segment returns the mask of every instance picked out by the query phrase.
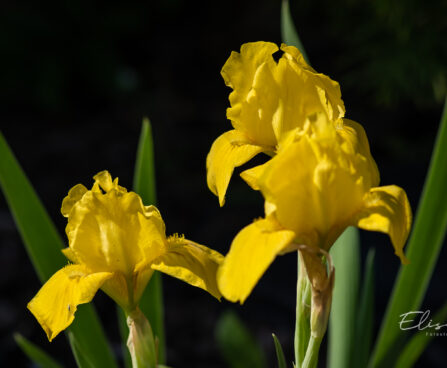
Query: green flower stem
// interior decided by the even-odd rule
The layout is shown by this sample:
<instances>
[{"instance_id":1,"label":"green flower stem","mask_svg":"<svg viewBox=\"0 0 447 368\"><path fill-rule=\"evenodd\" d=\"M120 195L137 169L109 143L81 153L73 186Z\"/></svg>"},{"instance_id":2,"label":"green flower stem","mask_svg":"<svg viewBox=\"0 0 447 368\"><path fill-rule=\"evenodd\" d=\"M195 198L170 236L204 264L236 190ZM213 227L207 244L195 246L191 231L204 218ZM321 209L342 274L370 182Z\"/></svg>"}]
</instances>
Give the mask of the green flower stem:
<instances>
[{"instance_id":1,"label":"green flower stem","mask_svg":"<svg viewBox=\"0 0 447 368\"><path fill-rule=\"evenodd\" d=\"M320 345L323 338L324 337L317 337L311 336L309 342L304 360L301 366L301 368L316 368L318 360L318 357Z\"/></svg>"},{"instance_id":2,"label":"green flower stem","mask_svg":"<svg viewBox=\"0 0 447 368\"><path fill-rule=\"evenodd\" d=\"M298 250L298 268L297 291L296 314L296 318L295 339L294 343L295 351L295 358L296 366L300 368L304 359L310 336L310 315L311 293L310 283L308 279L301 253Z\"/></svg>"},{"instance_id":3,"label":"green flower stem","mask_svg":"<svg viewBox=\"0 0 447 368\"><path fill-rule=\"evenodd\" d=\"M131 356L133 368L157 368L157 358L155 342L151 326L146 318L138 307L127 315L127 322L129 329L129 335L127 345Z\"/></svg>"}]
</instances>

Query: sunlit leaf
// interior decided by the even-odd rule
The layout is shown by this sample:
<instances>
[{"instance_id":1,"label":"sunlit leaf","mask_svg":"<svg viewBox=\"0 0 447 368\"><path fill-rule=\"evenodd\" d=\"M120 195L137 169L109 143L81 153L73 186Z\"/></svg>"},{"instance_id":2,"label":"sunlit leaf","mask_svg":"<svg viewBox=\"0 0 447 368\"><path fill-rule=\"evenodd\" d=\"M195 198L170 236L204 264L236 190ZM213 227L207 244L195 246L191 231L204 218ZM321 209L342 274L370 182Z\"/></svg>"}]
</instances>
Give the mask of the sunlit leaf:
<instances>
[{"instance_id":1,"label":"sunlit leaf","mask_svg":"<svg viewBox=\"0 0 447 368\"><path fill-rule=\"evenodd\" d=\"M391 362L396 360L408 333L397 328L400 319L400 315L409 311L418 311L424 297L444 240L447 227L447 201L443 200L447 186L447 99L446 99L439 129L424 187L415 219L412 232L406 250L406 256L411 261L409 265L401 266L381 327L371 362L373 367L389 367Z\"/></svg>"},{"instance_id":2,"label":"sunlit leaf","mask_svg":"<svg viewBox=\"0 0 447 368\"><path fill-rule=\"evenodd\" d=\"M358 304L358 291L360 270L359 237L358 229L350 226L337 240L331 249L332 261L335 268L335 284L333 292L332 305L329 324L329 336L328 367L333 368L347 368L352 367L353 347L355 344L355 327Z\"/></svg>"},{"instance_id":3,"label":"sunlit leaf","mask_svg":"<svg viewBox=\"0 0 447 368\"><path fill-rule=\"evenodd\" d=\"M289 45L297 47L303 55L304 58L309 64L309 60L304 48L299 37L291 15L289 1L287 0L282 0L281 17L281 34L283 42Z\"/></svg>"},{"instance_id":4,"label":"sunlit leaf","mask_svg":"<svg viewBox=\"0 0 447 368\"><path fill-rule=\"evenodd\" d=\"M156 204L156 191L155 170L153 140L149 119L144 118L138 146L134 176L134 191L140 195L145 205ZM140 308L149 320L155 336L158 338L158 361L162 364L166 362L165 343L164 318L162 280L160 273L155 271L140 300Z\"/></svg>"}]
</instances>

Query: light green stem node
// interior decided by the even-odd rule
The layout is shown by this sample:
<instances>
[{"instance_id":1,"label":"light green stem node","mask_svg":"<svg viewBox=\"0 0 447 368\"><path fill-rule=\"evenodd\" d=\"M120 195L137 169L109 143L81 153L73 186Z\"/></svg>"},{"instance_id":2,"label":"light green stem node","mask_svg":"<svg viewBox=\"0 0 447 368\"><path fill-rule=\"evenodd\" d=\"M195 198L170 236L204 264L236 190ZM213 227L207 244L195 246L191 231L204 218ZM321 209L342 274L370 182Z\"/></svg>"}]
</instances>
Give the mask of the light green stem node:
<instances>
[{"instance_id":1,"label":"light green stem node","mask_svg":"<svg viewBox=\"0 0 447 368\"><path fill-rule=\"evenodd\" d=\"M157 362L156 345L151 327L147 319L138 307L127 315L127 324L129 328L129 336L127 341L127 345L131 356L133 368L157 368Z\"/></svg>"}]
</instances>

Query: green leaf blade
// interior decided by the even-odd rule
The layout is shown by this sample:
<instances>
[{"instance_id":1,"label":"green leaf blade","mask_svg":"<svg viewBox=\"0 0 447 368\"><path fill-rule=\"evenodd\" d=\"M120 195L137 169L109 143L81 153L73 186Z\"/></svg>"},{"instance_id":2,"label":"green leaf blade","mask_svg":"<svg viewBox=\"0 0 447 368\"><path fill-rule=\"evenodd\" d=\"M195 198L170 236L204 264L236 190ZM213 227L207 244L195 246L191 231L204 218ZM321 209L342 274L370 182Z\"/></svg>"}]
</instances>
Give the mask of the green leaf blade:
<instances>
[{"instance_id":1,"label":"green leaf blade","mask_svg":"<svg viewBox=\"0 0 447 368\"><path fill-rule=\"evenodd\" d=\"M10 209L25 246L27 252L41 282L43 283L50 278L53 274L68 262L61 252L63 246L63 242L40 200L25 175L0 131L0 185Z\"/></svg>"},{"instance_id":2,"label":"green leaf blade","mask_svg":"<svg viewBox=\"0 0 447 368\"><path fill-rule=\"evenodd\" d=\"M155 169L153 141L150 120L144 117L138 146L137 153L133 187L135 192L140 195L145 205L156 205L156 192ZM162 280L160 273L155 271L140 300L139 307L148 319L155 335L158 339L158 360L160 364L164 364L166 360L163 299Z\"/></svg>"},{"instance_id":3,"label":"green leaf blade","mask_svg":"<svg viewBox=\"0 0 447 368\"><path fill-rule=\"evenodd\" d=\"M0 185L13 215L29 256L40 280L43 284L52 274L68 263L61 251L64 244L46 211L11 150L2 134L0 132ZM101 325L94 309L91 305L82 305L76 313L76 317L69 329L80 343L85 346L83 350L89 354L88 359L92 361L96 367L113 368L117 366L107 342Z\"/></svg>"},{"instance_id":4,"label":"green leaf blade","mask_svg":"<svg viewBox=\"0 0 447 368\"><path fill-rule=\"evenodd\" d=\"M289 45L297 47L299 49L307 63L309 63L309 60L298 34L291 15L289 1L287 0L282 0L281 17L281 34L283 42Z\"/></svg>"},{"instance_id":5,"label":"green leaf blade","mask_svg":"<svg viewBox=\"0 0 447 368\"><path fill-rule=\"evenodd\" d=\"M154 153L152 132L150 122L148 118L144 118L143 121L138 145L134 175L133 189L140 195L145 205L156 204L156 191L155 170Z\"/></svg>"},{"instance_id":6,"label":"green leaf blade","mask_svg":"<svg viewBox=\"0 0 447 368\"><path fill-rule=\"evenodd\" d=\"M38 367L45 368L62 368L62 366L47 353L39 347L24 337L20 334L14 334L14 338L16 342L22 350L28 357L31 361L35 363Z\"/></svg>"},{"instance_id":7,"label":"green leaf blade","mask_svg":"<svg viewBox=\"0 0 447 368\"><path fill-rule=\"evenodd\" d=\"M70 330L67 334L74 357L78 368L95 368L95 367L88 358L82 348L80 344L77 340L73 333Z\"/></svg>"},{"instance_id":8,"label":"green leaf blade","mask_svg":"<svg viewBox=\"0 0 447 368\"><path fill-rule=\"evenodd\" d=\"M409 265L401 266L392 293L380 330L371 361L371 367L384 367L389 366L389 362L397 360L397 354L401 349L408 334L397 327L401 314L419 309L424 297L445 237L447 226L447 202L441 199L445 197L445 188L447 188L447 132L447 99L446 99L439 129L422 195L414 223L412 233L408 242L406 256L411 261Z\"/></svg>"},{"instance_id":9,"label":"green leaf blade","mask_svg":"<svg viewBox=\"0 0 447 368\"><path fill-rule=\"evenodd\" d=\"M356 322L357 320L354 343L361 341L361 344L356 344L353 350L353 367L366 367L369 359L373 336L374 318L374 267L375 251L374 249L370 249L367 255L364 275L359 302L358 312L356 316Z\"/></svg>"},{"instance_id":10,"label":"green leaf blade","mask_svg":"<svg viewBox=\"0 0 447 368\"><path fill-rule=\"evenodd\" d=\"M335 268L335 283L332 300L332 305L329 324L329 350L328 367L333 368L347 368L352 366L353 347L355 343L355 317L357 314L357 306L359 279L360 270L359 269L360 260L359 247L359 233L357 228L349 227L345 231L337 240L331 249L332 260Z\"/></svg>"},{"instance_id":11,"label":"green leaf blade","mask_svg":"<svg viewBox=\"0 0 447 368\"><path fill-rule=\"evenodd\" d=\"M278 368L285 368L287 367L285 358L283 350L281 345L278 339L275 334L272 334L272 335L274 342L277 359L278 364Z\"/></svg>"}]
</instances>

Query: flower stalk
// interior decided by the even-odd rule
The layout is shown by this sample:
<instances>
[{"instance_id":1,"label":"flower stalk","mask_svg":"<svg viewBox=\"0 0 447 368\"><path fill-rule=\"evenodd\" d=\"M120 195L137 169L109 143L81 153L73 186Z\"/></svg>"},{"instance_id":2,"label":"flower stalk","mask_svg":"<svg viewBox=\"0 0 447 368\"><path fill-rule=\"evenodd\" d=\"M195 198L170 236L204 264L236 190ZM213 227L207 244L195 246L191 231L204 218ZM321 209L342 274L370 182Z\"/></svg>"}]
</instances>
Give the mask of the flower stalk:
<instances>
[{"instance_id":1,"label":"flower stalk","mask_svg":"<svg viewBox=\"0 0 447 368\"><path fill-rule=\"evenodd\" d=\"M315 368L317 363L320 344L326 332L331 307L335 273L330 255L322 249L316 250L310 247L303 245L298 245L298 267L296 320L295 343L295 354L296 366L300 368ZM323 254L324 258L320 258L319 254Z\"/></svg>"},{"instance_id":2,"label":"flower stalk","mask_svg":"<svg viewBox=\"0 0 447 368\"><path fill-rule=\"evenodd\" d=\"M323 338L324 337L317 337L311 336L309 342L308 347L307 345L306 355L303 362L301 366L301 368L316 368L318 360L318 357L320 345Z\"/></svg>"},{"instance_id":3,"label":"flower stalk","mask_svg":"<svg viewBox=\"0 0 447 368\"><path fill-rule=\"evenodd\" d=\"M147 319L138 307L127 315L127 324L129 328L129 336L127 341L127 345L131 356L132 364L133 368L157 368L157 358L156 345L151 326Z\"/></svg>"},{"instance_id":4,"label":"flower stalk","mask_svg":"<svg viewBox=\"0 0 447 368\"><path fill-rule=\"evenodd\" d=\"M295 360L297 367L300 367L304 359L310 336L310 326L309 322L310 316L311 290L310 283L307 275L302 257L301 252L297 252L298 268L297 290L296 313L295 340L294 338L295 356Z\"/></svg>"}]
</instances>

